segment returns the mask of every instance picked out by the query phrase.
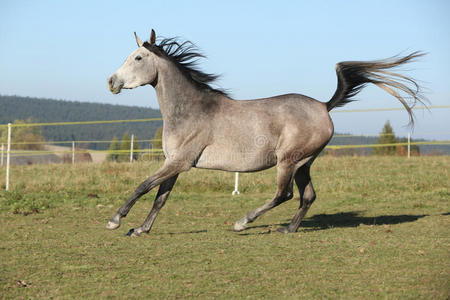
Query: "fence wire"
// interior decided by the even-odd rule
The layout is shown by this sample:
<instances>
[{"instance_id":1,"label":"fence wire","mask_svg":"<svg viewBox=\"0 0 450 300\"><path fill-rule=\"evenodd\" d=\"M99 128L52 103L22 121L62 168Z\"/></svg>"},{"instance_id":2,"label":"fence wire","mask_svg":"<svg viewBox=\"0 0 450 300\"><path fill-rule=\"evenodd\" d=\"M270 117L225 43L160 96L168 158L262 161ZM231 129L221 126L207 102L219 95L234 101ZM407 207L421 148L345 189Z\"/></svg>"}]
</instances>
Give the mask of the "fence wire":
<instances>
[{"instance_id":1,"label":"fence wire","mask_svg":"<svg viewBox=\"0 0 450 300\"><path fill-rule=\"evenodd\" d=\"M162 149L152 148L152 143L156 142L161 143L161 139L153 139L139 140L139 143L149 143L149 148L143 149L133 149L132 145L130 149L110 150L97 150L77 148L74 145L82 145L98 143L102 144L111 144L112 140L53 141L15 142L8 139L7 145L1 143L0 154L1 156L0 165L4 166L7 161L6 172L6 188L8 191L10 157L49 155L49 154L72 156L72 163L75 163L75 156L81 154L93 154L114 155L130 155L130 162L134 161L131 155L136 154L143 156L154 157L160 157L164 154ZM60 122L32 123L0 124L0 129L8 128L8 135L10 135L13 128L20 127L66 126L71 125L90 125L103 124L126 123L132 123L162 121L162 118L150 118L146 119L141 119L90 121ZM403 142L379 144L363 144L341 145L327 145L325 149L333 150L363 148L398 147L398 146L407 147L409 156L410 146L430 145L450 145L450 140L434 141L410 141L410 133L408 133L408 141ZM11 145L20 147L20 145L36 145L55 146L59 145L71 144L72 147L64 147L68 149L52 150L25 150L15 149L11 150ZM361 109L335 110L330 113L368 112L391 111L399 111L404 110L403 106L398 108L383 108ZM374 135L364 135L342 134L334 135L334 138L368 137L379 137L385 135L395 136L391 133L385 134L381 133ZM438 106L427 106L415 107L412 109L419 110L444 109L450 108L450 105L442 105ZM450 132L422 132L421 135L436 134L449 134ZM234 194L239 193L237 189L237 175L236 180Z\"/></svg>"}]
</instances>

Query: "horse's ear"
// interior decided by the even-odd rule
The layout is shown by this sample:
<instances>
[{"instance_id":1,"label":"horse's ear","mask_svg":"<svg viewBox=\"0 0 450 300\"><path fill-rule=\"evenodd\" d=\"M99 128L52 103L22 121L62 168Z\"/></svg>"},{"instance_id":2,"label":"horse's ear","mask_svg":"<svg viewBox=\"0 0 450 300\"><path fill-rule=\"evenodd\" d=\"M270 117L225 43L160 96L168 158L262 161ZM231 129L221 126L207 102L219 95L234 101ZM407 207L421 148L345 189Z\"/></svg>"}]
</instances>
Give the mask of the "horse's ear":
<instances>
[{"instance_id":1,"label":"horse's ear","mask_svg":"<svg viewBox=\"0 0 450 300\"><path fill-rule=\"evenodd\" d=\"M134 33L138 47L140 47L144 44L143 43L139 38L136 33L135 31Z\"/></svg>"},{"instance_id":2,"label":"horse's ear","mask_svg":"<svg viewBox=\"0 0 450 300\"><path fill-rule=\"evenodd\" d=\"M150 37L149 41L151 45L152 43L152 45L155 44L156 38L156 34L154 30L152 28Z\"/></svg>"}]
</instances>

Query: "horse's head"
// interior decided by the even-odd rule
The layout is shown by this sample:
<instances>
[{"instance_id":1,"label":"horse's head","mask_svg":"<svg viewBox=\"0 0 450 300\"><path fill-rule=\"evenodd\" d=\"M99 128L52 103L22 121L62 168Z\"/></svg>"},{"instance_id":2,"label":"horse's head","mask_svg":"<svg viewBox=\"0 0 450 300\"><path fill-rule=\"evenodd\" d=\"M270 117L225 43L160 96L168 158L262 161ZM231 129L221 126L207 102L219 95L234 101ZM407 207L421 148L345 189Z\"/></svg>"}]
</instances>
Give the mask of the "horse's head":
<instances>
[{"instance_id":1,"label":"horse's head","mask_svg":"<svg viewBox=\"0 0 450 300\"><path fill-rule=\"evenodd\" d=\"M108 84L110 91L114 94L120 93L121 89L131 89L154 82L157 76L157 72L155 58L155 54L147 49L146 47L151 47L155 45L156 35L153 29L148 42L143 43L135 33L135 36L138 47L135 51L131 53L123 64L108 80Z\"/></svg>"}]
</instances>

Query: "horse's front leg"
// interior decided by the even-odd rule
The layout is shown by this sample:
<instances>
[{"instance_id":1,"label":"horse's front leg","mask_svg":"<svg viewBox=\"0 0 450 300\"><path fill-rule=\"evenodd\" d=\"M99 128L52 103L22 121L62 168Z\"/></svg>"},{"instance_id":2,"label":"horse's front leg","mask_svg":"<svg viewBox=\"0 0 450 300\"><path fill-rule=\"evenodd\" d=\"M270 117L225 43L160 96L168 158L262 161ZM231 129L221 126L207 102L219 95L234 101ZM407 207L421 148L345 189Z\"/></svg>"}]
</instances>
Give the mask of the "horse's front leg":
<instances>
[{"instance_id":1,"label":"horse's front leg","mask_svg":"<svg viewBox=\"0 0 450 300\"><path fill-rule=\"evenodd\" d=\"M160 186L152 208L149 214L142 225L136 228L132 228L127 234L127 236L138 236L142 233L147 233L150 231L154 221L156 218L160 210L164 205L177 179L178 174L174 176L163 182Z\"/></svg>"},{"instance_id":2,"label":"horse's front leg","mask_svg":"<svg viewBox=\"0 0 450 300\"><path fill-rule=\"evenodd\" d=\"M191 165L185 163L169 162L166 160L163 166L156 172L146 180L140 184L133 194L118 210L109 221L106 227L108 229L117 229L120 225L120 219L126 216L132 207L141 196L149 192L150 190L182 172L190 169Z\"/></svg>"}]
</instances>

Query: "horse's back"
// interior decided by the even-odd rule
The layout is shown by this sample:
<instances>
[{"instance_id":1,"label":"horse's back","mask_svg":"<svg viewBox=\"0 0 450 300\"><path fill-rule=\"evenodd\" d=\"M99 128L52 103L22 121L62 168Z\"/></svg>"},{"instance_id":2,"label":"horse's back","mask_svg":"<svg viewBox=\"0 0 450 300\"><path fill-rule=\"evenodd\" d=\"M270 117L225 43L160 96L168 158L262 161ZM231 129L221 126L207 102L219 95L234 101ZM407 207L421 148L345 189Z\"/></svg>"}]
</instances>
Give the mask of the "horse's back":
<instances>
[{"instance_id":1,"label":"horse's back","mask_svg":"<svg viewBox=\"0 0 450 300\"><path fill-rule=\"evenodd\" d=\"M318 134L331 137L333 133L333 125L325 103L319 101L307 96L299 94L287 94L273 97L252 100L234 101L240 112L236 114L245 121L249 119L270 124L273 127L281 131L287 128L297 129L301 131L305 134L318 135Z\"/></svg>"}]
</instances>

